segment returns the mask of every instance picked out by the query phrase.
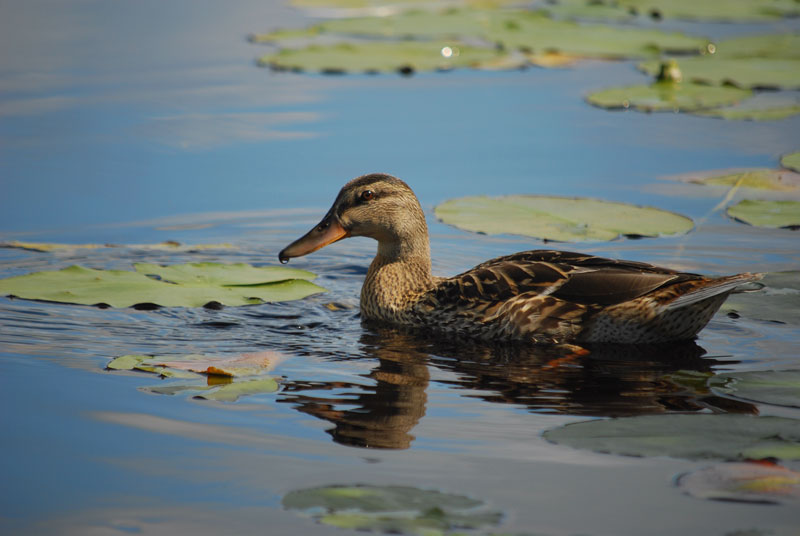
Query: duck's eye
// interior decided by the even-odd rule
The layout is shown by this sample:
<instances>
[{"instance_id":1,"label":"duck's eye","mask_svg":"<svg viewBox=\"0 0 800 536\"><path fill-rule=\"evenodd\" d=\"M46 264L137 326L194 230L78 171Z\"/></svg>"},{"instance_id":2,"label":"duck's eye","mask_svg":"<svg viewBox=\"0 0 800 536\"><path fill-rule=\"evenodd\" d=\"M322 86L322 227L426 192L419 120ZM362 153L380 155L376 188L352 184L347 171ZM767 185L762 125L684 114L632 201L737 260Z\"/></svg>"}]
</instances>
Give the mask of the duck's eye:
<instances>
[{"instance_id":1,"label":"duck's eye","mask_svg":"<svg viewBox=\"0 0 800 536\"><path fill-rule=\"evenodd\" d=\"M366 201L373 199L375 194L372 190L366 190L362 192L360 196L361 200Z\"/></svg>"}]
</instances>

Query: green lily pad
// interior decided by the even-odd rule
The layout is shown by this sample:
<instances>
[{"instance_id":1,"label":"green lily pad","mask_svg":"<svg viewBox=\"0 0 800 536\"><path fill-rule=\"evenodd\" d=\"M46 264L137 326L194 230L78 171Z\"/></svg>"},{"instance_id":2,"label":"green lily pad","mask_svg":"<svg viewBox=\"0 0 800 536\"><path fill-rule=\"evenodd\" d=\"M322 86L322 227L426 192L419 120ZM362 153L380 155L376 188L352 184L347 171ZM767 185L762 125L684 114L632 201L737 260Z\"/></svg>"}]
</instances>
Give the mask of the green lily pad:
<instances>
[{"instance_id":1,"label":"green lily pad","mask_svg":"<svg viewBox=\"0 0 800 536\"><path fill-rule=\"evenodd\" d=\"M588 103L605 108L631 108L647 112L658 111L693 111L733 104L747 98L752 95L751 91L737 88L713 86L686 83L664 82L657 82L648 86L642 85L608 89L592 93L587 98Z\"/></svg>"},{"instance_id":2,"label":"green lily pad","mask_svg":"<svg viewBox=\"0 0 800 536\"><path fill-rule=\"evenodd\" d=\"M768 121L784 119L795 115L800 114L800 100L795 96L789 96L769 92L759 94L735 105L720 108L699 110L691 113L701 116L714 117L731 120Z\"/></svg>"},{"instance_id":3,"label":"green lily pad","mask_svg":"<svg viewBox=\"0 0 800 536\"><path fill-rule=\"evenodd\" d=\"M106 367L112 370L135 370L154 373L166 378L188 380L170 384L143 387L142 390L156 394L190 394L197 398L225 402L234 402L244 396L276 392L279 388L278 379L264 375L280 360L280 356L274 352L257 352L253 353L230 356L187 355L158 357L143 355L127 355L114 358Z\"/></svg>"},{"instance_id":4,"label":"green lily pad","mask_svg":"<svg viewBox=\"0 0 800 536\"><path fill-rule=\"evenodd\" d=\"M727 373L717 374L710 381L709 385L716 392L752 401L783 406L800 407L800 370L783 370L781 371L762 371Z\"/></svg>"},{"instance_id":5,"label":"green lily pad","mask_svg":"<svg viewBox=\"0 0 800 536\"><path fill-rule=\"evenodd\" d=\"M753 319L796 325L800 325L800 271L787 271L765 274L761 282L766 286L761 291L755 292L738 293L731 295L722 307L722 311L729 314L733 313Z\"/></svg>"},{"instance_id":6,"label":"green lily pad","mask_svg":"<svg viewBox=\"0 0 800 536\"><path fill-rule=\"evenodd\" d=\"M788 200L784 201L756 200L745 199L730 207L726 211L727 215L739 221L759 227L778 228L788 228L795 229L800 228L800 202Z\"/></svg>"},{"instance_id":7,"label":"green lily pad","mask_svg":"<svg viewBox=\"0 0 800 536\"><path fill-rule=\"evenodd\" d=\"M738 463L734 462L716 465L681 475L677 480L678 487L691 496L704 499L775 504L800 501L800 473L775 464L759 462Z\"/></svg>"},{"instance_id":8,"label":"green lily pad","mask_svg":"<svg viewBox=\"0 0 800 536\"><path fill-rule=\"evenodd\" d=\"M269 394L277 392L279 388L278 379L268 377L259 379L252 379L221 384L210 385L195 383L171 383L167 385L145 386L140 390L155 394L170 395L187 394L199 399L210 400L220 402L237 402L241 397L263 394Z\"/></svg>"},{"instance_id":9,"label":"green lily pad","mask_svg":"<svg viewBox=\"0 0 800 536\"><path fill-rule=\"evenodd\" d=\"M743 88L795 89L800 88L800 59L766 58L731 58L708 56L679 59L678 63L683 74L684 82L692 82L700 84L721 85L730 85ZM653 76L657 75L660 69L661 62L651 60L639 64L639 69Z\"/></svg>"},{"instance_id":10,"label":"green lily pad","mask_svg":"<svg viewBox=\"0 0 800 536\"><path fill-rule=\"evenodd\" d=\"M726 21L749 21L772 20L800 15L800 7L796 1L792 0L715 0L711 2L706 2L694 0L615 0L620 7L635 10L640 13L652 16L657 14L659 18L673 18L693 20Z\"/></svg>"},{"instance_id":11,"label":"green lily pad","mask_svg":"<svg viewBox=\"0 0 800 536\"><path fill-rule=\"evenodd\" d=\"M786 33L777 33L764 35L751 35L723 40L718 42L714 45L714 58L762 58L785 59L800 59L800 34Z\"/></svg>"},{"instance_id":12,"label":"green lily pad","mask_svg":"<svg viewBox=\"0 0 800 536\"><path fill-rule=\"evenodd\" d=\"M282 355L269 351L258 352L226 356L213 356L194 354L175 356L152 356L131 354L118 357L109 362L106 369L115 370L137 370L156 373L165 376L174 377L176 372L184 372L193 373L188 376L193 378L200 374L205 374L213 376L236 377L260 375L273 368L282 359Z\"/></svg>"},{"instance_id":13,"label":"green lily pad","mask_svg":"<svg viewBox=\"0 0 800 536\"><path fill-rule=\"evenodd\" d=\"M557 241L603 241L615 239L622 235L635 236L656 236L688 233L693 227L692 220L677 214L650 207L643 207L588 198L575 198L521 195L512 195L496 198L480 196L458 198L444 202L435 208L435 214L441 221L464 230L488 234L515 234Z\"/></svg>"},{"instance_id":14,"label":"green lily pad","mask_svg":"<svg viewBox=\"0 0 800 536\"><path fill-rule=\"evenodd\" d=\"M785 170L778 170L766 168L741 168L728 170L714 170L699 172L693 172L664 178L665 179L707 186L722 186L728 188L735 186L761 190L768 190L782 192L796 191L800 186L800 174Z\"/></svg>"},{"instance_id":15,"label":"green lily pad","mask_svg":"<svg viewBox=\"0 0 800 536\"><path fill-rule=\"evenodd\" d=\"M542 12L532 11L512 11L469 9L452 9L438 12L414 11L387 17L367 17L333 20L322 23L318 27L320 31L334 34L404 38L479 38L491 43L498 43L507 49L522 49L537 52L559 52L591 58L630 58L651 57L663 52L686 53L698 53L706 49L708 40L677 33L669 33L654 29L624 28L599 25L583 25L568 21L554 20Z\"/></svg>"},{"instance_id":16,"label":"green lily pad","mask_svg":"<svg viewBox=\"0 0 800 536\"><path fill-rule=\"evenodd\" d=\"M396 42L340 43L326 46L316 45L298 49L284 49L260 59L259 63L280 70L316 71L326 73L398 71L402 72L446 70L462 67L471 67L476 68L502 60L506 55L494 49L470 46L454 42L423 42L400 41Z\"/></svg>"},{"instance_id":17,"label":"green lily pad","mask_svg":"<svg viewBox=\"0 0 800 536\"><path fill-rule=\"evenodd\" d=\"M666 456L691 459L716 459L729 460L773 458L789 460L800 460L800 420L778 417L759 417L735 414L710 415L706 414L664 414L579 422L545 432L544 437L551 442L606 453L631 456Z\"/></svg>"},{"instance_id":18,"label":"green lily pad","mask_svg":"<svg viewBox=\"0 0 800 536\"><path fill-rule=\"evenodd\" d=\"M362 531L401 534L433 535L454 529L478 529L497 525L502 517L502 513L485 509L482 502L464 496L403 486L335 485L289 492L283 499L283 506L290 510L299 510L315 518L318 522L336 527Z\"/></svg>"},{"instance_id":19,"label":"green lily pad","mask_svg":"<svg viewBox=\"0 0 800 536\"><path fill-rule=\"evenodd\" d=\"M796 171L800 172L800 152L797 152L785 155L781 159L781 165L786 168Z\"/></svg>"},{"instance_id":20,"label":"green lily pad","mask_svg":"<svg viewBox=\"0 0 800 536\"><path fill-rule=\"evenodd\" d=\"M124 245L116 244L70 244L29 242L15 241L1 242L0 247L7 248L15 248L41 252L64 251L69 251L80 249L122 248L145 250L185 252L208 250L213 249L234 249L233 245L225 243L217 244L201 244L191 245L181 244L174 241L170 241L154 244L128 244Z\"/></svg>"},{"instance_id":21,"label":"green lily pad","mask_svg":"<svg viewBox=\"0 0 800 536\"><path fill-rule=\"evenodd\" d=\"M75 266L56 271L44 271L0 280L0 295L12 295L19 298L89 305L104 304L113 307L129 307L141 304L153 304L172 307L198 307L213 302L232 306L299 299L326 290L306 280L315 277L311 272L289 270L282 276L281 267L255 268L245 264L194 263L180 266L160 267L153 265L139 265L145 272L157 275L162 273L179 279L174 282L157 280L142 273L116 270L100 270ZM257 284L254 270L263 273L263 283Z\"/></svg>"}]
</instances>

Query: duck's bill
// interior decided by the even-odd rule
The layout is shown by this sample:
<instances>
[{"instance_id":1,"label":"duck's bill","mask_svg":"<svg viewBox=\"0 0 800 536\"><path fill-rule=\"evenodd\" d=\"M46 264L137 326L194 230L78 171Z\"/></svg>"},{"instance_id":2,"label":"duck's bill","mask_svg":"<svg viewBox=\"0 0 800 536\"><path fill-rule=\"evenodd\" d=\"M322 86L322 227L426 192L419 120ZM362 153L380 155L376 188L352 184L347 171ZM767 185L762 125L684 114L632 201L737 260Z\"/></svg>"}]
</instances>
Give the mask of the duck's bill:
<instances>
[{"instance_id":1,"label":"duck's bill","mask_svg":"<svg viewBox=\"0 0 800 536\"><path fill-rule=\"evenodd\" d=\"M350 236L350 234L341 224L336 217L332 215L328 215L315 227L303 236L286 247L279 254L279 259L282 263L287 262L291 258L302 256L313 252L327 245Z\"/></svg>"}]
</instances>

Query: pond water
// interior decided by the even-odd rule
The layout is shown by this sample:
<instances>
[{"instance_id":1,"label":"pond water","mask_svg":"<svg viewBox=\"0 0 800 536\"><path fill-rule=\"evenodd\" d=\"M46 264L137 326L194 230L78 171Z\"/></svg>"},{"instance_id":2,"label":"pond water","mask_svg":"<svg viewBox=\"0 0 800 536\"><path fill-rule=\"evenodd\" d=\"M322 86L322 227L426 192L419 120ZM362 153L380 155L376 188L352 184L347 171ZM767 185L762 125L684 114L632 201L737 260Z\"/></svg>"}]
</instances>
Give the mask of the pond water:
<instances>
[{"instance_id":1,"label":"pond water","mask_svg":"<svg viewBox=\"0 0 800 536\"><path fill-rule=\"evenodd\" d=\"M698 500L682 493L672 482L677 475L706 466L709 462L611 456L548 443L540 434L548 429L594 417L683 412L723 412L800 417L797 411L681 389L670 374L798 368L800 326L718 314L695 342L646 350L607 348L559 367L548 349L467 344L363 327L358 316L358 292L375 245L366 239L352 239L291 263L313 271L328 292L295 302L220 309L116 310L0 298L0 356L3 424L0 529L8 534L347 534L282 507L282 498L293 491L328 485L396 485L466 495L503 514L499 525L483 532L533 534L794 534L800 523L798 504L781 506ZM685 237L570 245L572 249L714 274L797 269L800 263L799 233L746 227L711 210L721 199L657 180L660 176L718 168L776 166L780 155L799 149L800 117L767 123L732 122L681 115L607 112L582 101L589 89L642 81L631 62L593 62L576 69L333 77L268 72L252 61L264 50L245 41L246 33L307 24L306 14L276 2L38 0L3 4L0 43L0 239L76 243L232 243L235 249L173 254L129 248L51 252L0 249L0 277L68 266L129 269L133 261L168 263L206 261L276 264L278 251L320 219L345 180L373 170L397 174L414 188L429 216L435 274L455 274L491 257L545 246L533 239L471 235L434 222L432 206L460 195L526 193L590 196L656 206L684 213L700 223ZM166 382L148 374L104 370L110 359L123 354L234 354L273 350L284 356L272 372L281 379L279 391L224 403L147 392ZM798 30L795 21L766 25L673 25L711 37L742 31Z\"/></svg>"}]
</instances>

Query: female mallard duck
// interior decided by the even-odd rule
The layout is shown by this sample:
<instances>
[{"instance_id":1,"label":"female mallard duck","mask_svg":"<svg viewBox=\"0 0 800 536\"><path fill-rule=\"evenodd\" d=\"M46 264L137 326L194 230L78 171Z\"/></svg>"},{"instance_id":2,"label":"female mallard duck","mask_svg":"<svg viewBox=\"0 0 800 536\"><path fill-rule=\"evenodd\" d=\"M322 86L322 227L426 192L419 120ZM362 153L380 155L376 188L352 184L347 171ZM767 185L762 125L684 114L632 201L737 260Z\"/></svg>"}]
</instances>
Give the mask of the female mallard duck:
<instances>
[{"instance_id":1,"label":"female mallard duck","mask_svg":"<svg viewBox=\"0 0 800 536\"><path fill-rule=\"evenodd\" d=\"M490 260L451 278L432 277L428 232L424 214L414 193L404 182L387 174L369 174L352 180L342 188L329 212L315 228L279 252L281 262L316 251L324 246L349 236L367 236L378 240L377 253L370 266L361 293L361 315L365 319L488 340L526 340L534 342L586 342L649 343L692 339L706 324L736 286L761 278L759 274L746 273L718 278L709 278L637 262L608 259L570 252L546 250L526 251Z\"/></svg>"}]
</instances>

